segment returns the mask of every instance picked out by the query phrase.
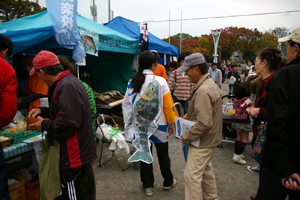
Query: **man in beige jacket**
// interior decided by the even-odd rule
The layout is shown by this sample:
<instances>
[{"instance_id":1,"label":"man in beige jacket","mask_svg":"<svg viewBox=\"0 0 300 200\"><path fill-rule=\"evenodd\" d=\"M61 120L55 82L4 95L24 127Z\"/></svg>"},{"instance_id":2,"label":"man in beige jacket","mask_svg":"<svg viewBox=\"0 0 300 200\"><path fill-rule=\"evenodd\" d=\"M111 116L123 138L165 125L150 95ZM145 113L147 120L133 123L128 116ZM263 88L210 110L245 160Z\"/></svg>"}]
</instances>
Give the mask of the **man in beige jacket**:
<instances>
[{"instance_id":1,"label":"man in beige jacket","mask_svg":"<svg viewBox=\"0 0 300 200\"><path fill-rule=\"evenodd\" d=\"M218 145L222 142L222 93L220 89L210 77L208 73L208 67L203 55L199 53L195 53L186 57L183 66L176 71L182 72L186 71L187 75L191 78L191 82L196 84L190 100L190 105L185 118L188 120L196 122L190 129L183 133L182 138L182 142L189 145L188 158L184 173L185 181L185 200L193 200L198 199L211 200L220 199L217 195L217 189L211 161L215 148ZM191 144L191 142L200 139L200 143L198 147Z\"/></svg>"}]
</instances>

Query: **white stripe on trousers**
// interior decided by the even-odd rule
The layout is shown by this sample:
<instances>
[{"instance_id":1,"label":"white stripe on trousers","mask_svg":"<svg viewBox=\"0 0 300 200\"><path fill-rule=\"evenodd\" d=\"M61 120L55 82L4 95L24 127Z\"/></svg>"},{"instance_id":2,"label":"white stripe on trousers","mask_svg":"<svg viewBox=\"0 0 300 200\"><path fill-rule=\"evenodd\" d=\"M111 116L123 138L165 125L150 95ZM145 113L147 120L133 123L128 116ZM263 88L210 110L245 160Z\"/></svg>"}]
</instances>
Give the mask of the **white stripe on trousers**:
<instances>
[{"instance_id":1,"label":"white stripe on trousers","mask_svg":"<svg viewBox=\"0 0 300 200\"><path fill-rule=\"evenodd\" d=\"M69 199L72 200L77 200L75 186L74 185L74 181L67 183L68 191L69 195Z\"/></svg>"}]
</instances>

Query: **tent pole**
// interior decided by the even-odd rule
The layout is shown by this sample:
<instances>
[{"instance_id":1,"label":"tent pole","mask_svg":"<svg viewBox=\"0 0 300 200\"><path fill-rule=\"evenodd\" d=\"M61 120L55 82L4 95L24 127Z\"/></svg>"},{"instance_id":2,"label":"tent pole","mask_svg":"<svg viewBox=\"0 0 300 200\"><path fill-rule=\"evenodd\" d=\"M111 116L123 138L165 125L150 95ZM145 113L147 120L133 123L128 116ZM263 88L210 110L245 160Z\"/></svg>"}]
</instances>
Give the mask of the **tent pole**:
<instances>
[{"instance_id":1,"label":"tent pole","mask_svg":"<svg viewBox=\"0 0 300 200\"><path fill-rule=\"evenodd\" d=\"M170 42L170 10L169 12L169 44Z\"/></svg>"}]
</instances>

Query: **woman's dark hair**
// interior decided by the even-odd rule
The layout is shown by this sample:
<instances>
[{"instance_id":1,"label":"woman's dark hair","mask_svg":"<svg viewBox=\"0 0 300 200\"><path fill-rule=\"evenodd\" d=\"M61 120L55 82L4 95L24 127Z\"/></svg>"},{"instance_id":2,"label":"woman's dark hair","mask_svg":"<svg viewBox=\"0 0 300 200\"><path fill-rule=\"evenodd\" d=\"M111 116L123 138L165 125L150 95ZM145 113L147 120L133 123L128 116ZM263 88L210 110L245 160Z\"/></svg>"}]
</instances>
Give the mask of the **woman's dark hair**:
<instances>
[{"instance_id":1,"label":"woman's dark hair","mask_svg":"<svg viewBox=\"0 0 300 200\"><path fill-rule=\"evenodd\" d=\"M257 57L261 59L262 60L266 60L268 64L268 68L270 72L275 72L279 69L279 65L281 62L281 58L280 53L282 52L276 49L270 48L265 48L257 54Z\"/></svg>"},{"instance_id":2,"label":"woman's dark hair","mask_svg":"<svg viewBox=\"0 0 300 200\"><path fill-rule=\"evenodd\" d=\"M63 66L64 70L70 70L71 73L75 76L76 76L75 71L75 69L74 64L70 63L68 59L69 58L67 58L63 56L62 56L60 57L59 58L60 64Z\"/></svg>"},{"instance_id":3,"label":"woman's dark hair","mask_svg":"<svg viewBox=\"0 0 300 200\"><path fill-rule=\"evenodd\" d=\"M139 93L143 84L145 80L145 75L143 74L143 70L148 69L150 69L152 65L157 63L159 58L157 53L156 52L144 51L144 52L140 54L139 61L139 68L138 72L134 75L132 77L132 84L133 90L135 93Z\"/></svg>"},{"instance_id":4,"label":"woman's dark hair","mask_svg":"<svg viewBox=\"0 0 300 200\"><path fill-rule=\"evenodd\" d=\"M217 68L221 68L222 63L221 62L217 62Z\"/></svg>"},{"instance_id":5,"label":"woman's dark hair","mask_svg":"<svg viewBox=\"0 0 300 200\"><path fill-rule=\"evenodd\" d=\"M255 65L254 60L252 59L247 60L249 61L253 64L251 65Z\"/></svg>"},{"instance_id":6,"label":"woman's dark hair","mask_svg":"<svg viewBox=\"0 0 300 200\"><path fill-rule=\"evenodd\" d=\"M229 79L232 75L232 72L230 70L228 73L228 77Z\"/></svg>"},{"instance_id":7,"label":"woman's dark hair","mask_svg":"<svg viewBox=\"0 0 300 200\"><path fill-rule=\"evenodd\" d=\"M235 91L235 98L239 100L245 97L250 97L251 93L250 94L250 89L249 84L245 82L242 82L238 84Z\"/></svg>"},{"instance_id":8,"label":"woman's dark hair","mask_svg":"<svg viewBox=\"0 0 300 200\"><path fill-rule=\"evenodd\" d=\"M46 73L53 76L57 75L59 73L64 71L64 69L62 65L60 64L58 64L56 65L43 68L40 69L36 71L39 72L39 70L41 70L42 70Z\"/></svg>"}]
</instances>

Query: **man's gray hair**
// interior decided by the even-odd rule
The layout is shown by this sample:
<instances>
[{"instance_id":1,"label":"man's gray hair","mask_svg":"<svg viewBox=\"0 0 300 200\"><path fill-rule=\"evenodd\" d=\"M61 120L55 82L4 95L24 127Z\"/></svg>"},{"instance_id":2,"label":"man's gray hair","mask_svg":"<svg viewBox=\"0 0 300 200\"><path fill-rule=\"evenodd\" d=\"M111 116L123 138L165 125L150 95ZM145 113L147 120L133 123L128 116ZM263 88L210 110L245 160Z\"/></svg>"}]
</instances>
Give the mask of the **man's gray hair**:
<instances>
[{"instance_id":1,"label":"man's gray hair","mask_svg":"<svg viewBox=\"0 0 300 200\"><path fill-rule=\"evenodd\" d=\"M44 68L41 68L41 70L42 70L46 73L53 76L57 75L59 73L64 71L64 69L62 65L60 64L58 64L56 65Z\"/></svg>"}]
</instances>

